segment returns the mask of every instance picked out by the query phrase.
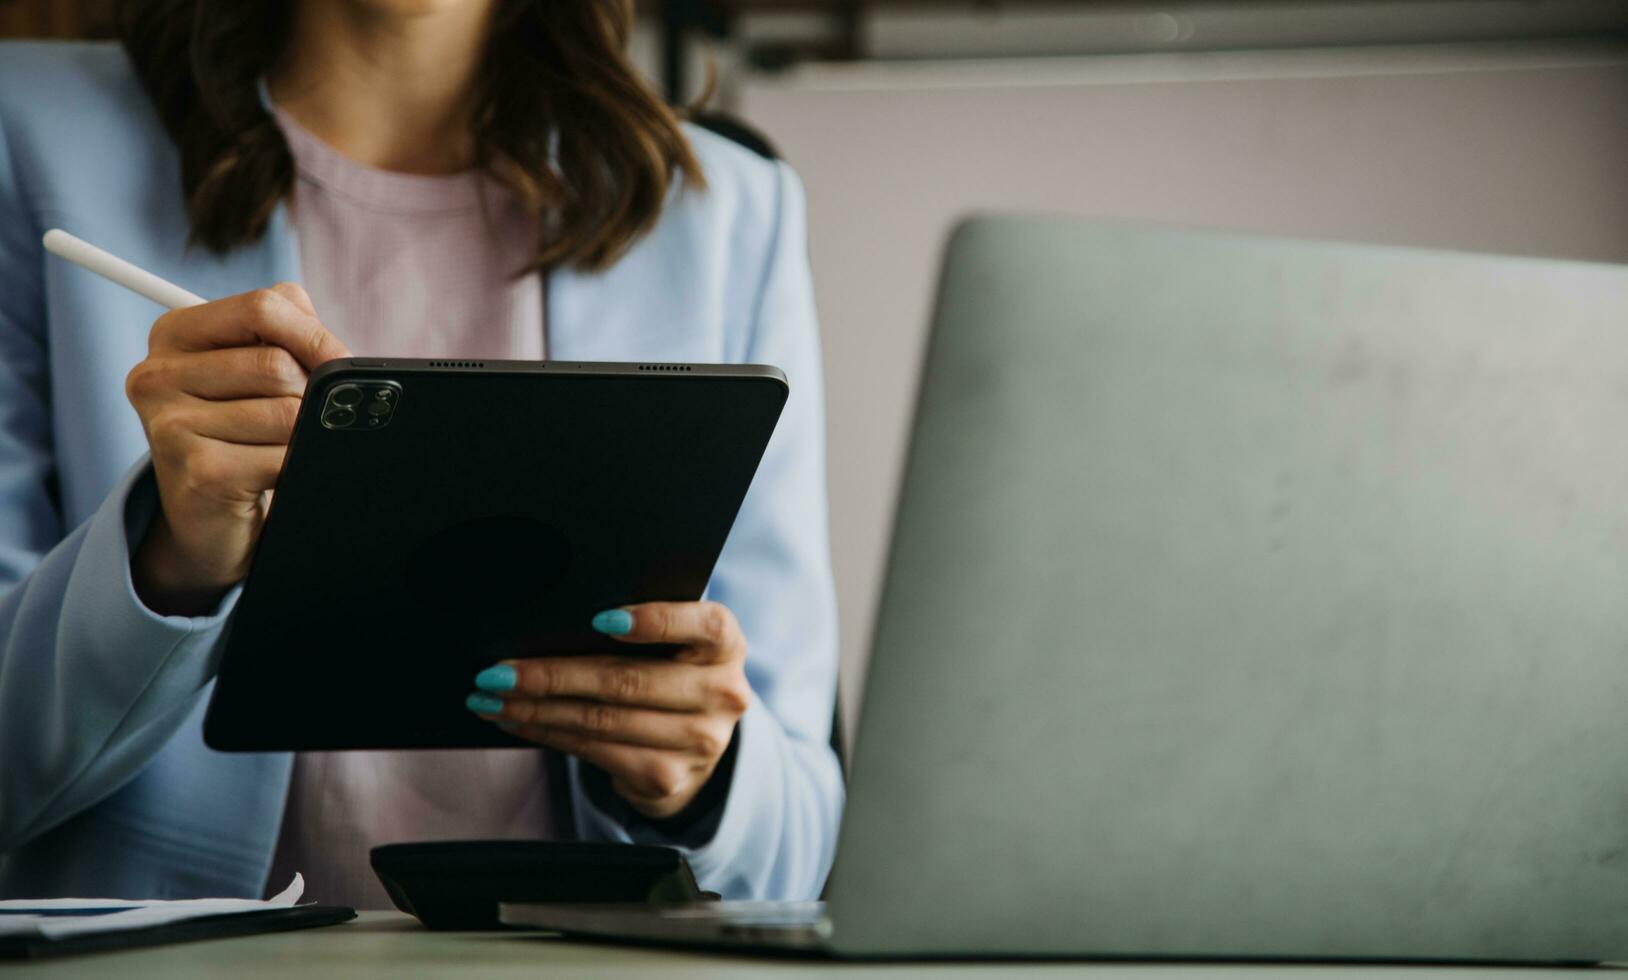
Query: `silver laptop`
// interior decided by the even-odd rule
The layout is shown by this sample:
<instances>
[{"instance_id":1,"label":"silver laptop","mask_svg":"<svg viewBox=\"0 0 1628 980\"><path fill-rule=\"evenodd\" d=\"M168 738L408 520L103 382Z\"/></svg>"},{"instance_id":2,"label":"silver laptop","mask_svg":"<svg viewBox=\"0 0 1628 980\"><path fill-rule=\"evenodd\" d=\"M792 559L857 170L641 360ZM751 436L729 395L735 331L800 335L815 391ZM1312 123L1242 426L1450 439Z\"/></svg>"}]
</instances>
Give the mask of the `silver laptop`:
<instances>
[{"instance_id":1,"label":"silver laptop","mask_svg":"<svg viewBox=\"0 0 1628 980\"><path fill-rule=\"evenodd\" d=\"M873 650L840 845L824 905L715 904L664 908L504 905L505 922L593 936L871 956L1103 956L1591 961L1628 959L1628 270L1606 266L1242 237L1041 218L983 218L961 227L948 250Z\"/></svg>"}]
</instances>

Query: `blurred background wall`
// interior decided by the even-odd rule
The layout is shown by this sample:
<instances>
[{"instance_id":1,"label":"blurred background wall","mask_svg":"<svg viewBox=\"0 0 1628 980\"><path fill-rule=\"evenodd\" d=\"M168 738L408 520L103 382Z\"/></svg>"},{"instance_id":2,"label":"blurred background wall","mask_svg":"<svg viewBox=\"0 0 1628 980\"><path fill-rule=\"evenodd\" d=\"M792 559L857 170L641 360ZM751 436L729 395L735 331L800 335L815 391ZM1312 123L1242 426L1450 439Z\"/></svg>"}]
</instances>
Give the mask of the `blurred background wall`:
<instances>
[{"instance_id":1,"label":"blurred background wall","mask_svg":"<svg viewBox=\"0 0 1628 980\"><path fill-rule=\"evenodd\" d=\"M811 248L826 356L833 549L841 598L845 701L854 722L940 245L958 217L979 209L1040 210L1294 235L1628 263L1628 4L1620 0L1308 0L1164 3L1043 0L642 0L634 56L657 85L682 102L702 90L709 61L718 71L713 105L742 117L768 136L802 176L808 193ZM106 33L112 0L0 0L0 36L67 36Z\"/></svg>"}]
</instances>

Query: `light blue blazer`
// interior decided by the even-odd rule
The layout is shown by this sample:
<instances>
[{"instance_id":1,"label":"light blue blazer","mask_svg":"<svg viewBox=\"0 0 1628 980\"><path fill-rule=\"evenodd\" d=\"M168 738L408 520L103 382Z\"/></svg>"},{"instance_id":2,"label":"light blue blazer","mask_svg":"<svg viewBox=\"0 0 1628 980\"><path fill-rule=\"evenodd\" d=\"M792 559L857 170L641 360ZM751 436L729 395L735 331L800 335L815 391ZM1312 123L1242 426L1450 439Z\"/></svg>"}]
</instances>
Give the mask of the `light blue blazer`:
<instances>
[{"instance_id":1,"label":"light blue blazer","mask_svg":"<svg viewBox=\"0 0 1628 980\"><path fill-rule=\"evenodd\" d=\"M43 252L41 232L59 225L201 295L220 297L300 277L296 242L281 210L263 240L221 258L188 246L177 154L119 48L106 44L0 43L0 897L65 895L123 897L259 896L264 889L290 780L291 755L219 755L203 746L200 725L235 592L205 618L157 616L132 590L128 561L156 506L144 435L124 392L124 376L143 356L158 306ZM555 271L548 282L550 355L559 359L760 362L781 366L791 381L791 398L712 579L709 595L734 609L751 644L747 670L756 698L740 723L736 761L726 801L707 839L671 841L606 794L586 792L574 759L569 765L574 832L583 839L684 845L703 886L734 897L813 897L831 861L843 792L838 764L828 746L836 663L834 596L828 553L820 370L800 186L791 171L700 130L688 130L710 186L703 192L676 191L656 229L604 274Z\"/></svg>"}]
</instances>

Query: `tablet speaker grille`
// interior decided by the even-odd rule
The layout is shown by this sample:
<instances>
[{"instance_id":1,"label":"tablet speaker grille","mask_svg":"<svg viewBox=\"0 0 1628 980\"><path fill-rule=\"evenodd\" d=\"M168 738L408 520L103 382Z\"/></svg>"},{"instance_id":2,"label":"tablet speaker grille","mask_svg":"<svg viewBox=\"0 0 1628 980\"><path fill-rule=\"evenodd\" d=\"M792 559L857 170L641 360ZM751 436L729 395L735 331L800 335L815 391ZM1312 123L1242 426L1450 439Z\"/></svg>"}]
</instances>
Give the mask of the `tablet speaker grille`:
<instances>
[{"instance_id":1,"label":"tablet speaker grille","mask_svg":"<svg viewBox=\"0 0 1628 980\"><path fill-rule=\"evenodd\" d=\"M484 368L484 362L474 361L434 360L429 362L429 367L474 368Z\"/></svg>"},{"instance_id":2,"label":"tablet speaker grille","mask_svg":"<svg viewBox=\"0 0 1628 980\"><path fill-rule=\"evenodd\" d=\"M666 364L661 365L639 365L638 369L641 371L652 372L690 372L692 367L688 365Z\"/></svg>"}]
</instances>

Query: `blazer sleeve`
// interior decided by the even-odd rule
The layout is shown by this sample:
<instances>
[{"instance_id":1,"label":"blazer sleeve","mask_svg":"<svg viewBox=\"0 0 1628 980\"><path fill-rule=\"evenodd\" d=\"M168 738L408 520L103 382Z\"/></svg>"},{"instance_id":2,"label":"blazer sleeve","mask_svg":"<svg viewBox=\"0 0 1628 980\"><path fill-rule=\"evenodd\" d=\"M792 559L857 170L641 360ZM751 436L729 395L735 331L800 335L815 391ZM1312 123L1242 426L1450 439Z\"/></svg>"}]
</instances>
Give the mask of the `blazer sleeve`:
<instances>
[{"instance_id":1,"label":"blazer sleeve","mask_svg":"<svg viewBox=\"0 0 1628 980\"><path fill-rule=\"evenodd\" d=\"M131 543L139 541L156 506L156 492L145 460L130 470L86 523L70 530L63 527L55 490L42 232L17 174L0 117L0 853L10 850L106 797L138 773L183 722L213 671L212 655L223 627L224 613L196 618L158 616L140 602L130 580ZM220 609L231 608L235 589Z\"/></svg>"},{"instance_id":2,"label":"blazer sleeve","mask_svg":"<svg viewBox=\"0 0 1628 980\"><path fill-rule=\"evenodd\" d=\"M836 611L829 551L825 472L824 416L819 344L807 251L803 191L794 173L778 161L775 229L758 295L747 361L781 366L789 378L790 397L715 570L708 594L734 611L750 644L746 669L755 697L739 724L729 757L716 778L729 781L718 810L682 834L641 819L573 758L569 763L574 783L573 806L578 831L587 838L675 845L684 850L701 885L731 898L808 899L819 894L832 860L844 792L840 767L829 744L837 670Z\"/></svg>"}]
</instances>

